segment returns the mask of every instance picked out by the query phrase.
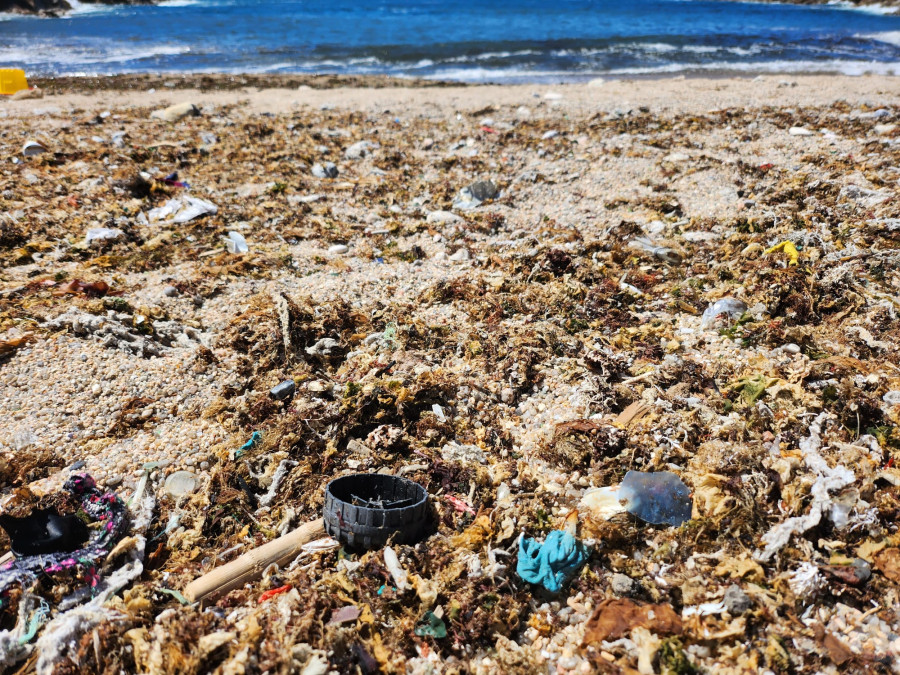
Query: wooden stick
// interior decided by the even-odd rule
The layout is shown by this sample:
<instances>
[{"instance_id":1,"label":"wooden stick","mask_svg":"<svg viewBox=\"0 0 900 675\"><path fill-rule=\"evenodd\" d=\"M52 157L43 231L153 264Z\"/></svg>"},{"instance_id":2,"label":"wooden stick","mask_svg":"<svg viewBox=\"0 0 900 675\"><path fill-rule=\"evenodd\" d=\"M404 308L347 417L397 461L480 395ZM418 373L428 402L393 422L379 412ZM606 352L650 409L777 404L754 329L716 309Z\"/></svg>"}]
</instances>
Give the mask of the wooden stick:
<instances>
[{"instance_id":1,"label":"wooden stick","mask_svg":"<svg viewBox=\"0 0 900 675\"><path fill-rule=\"evenodd\" d=\"M248 552L194 580L186 586L183 593L188 601L195 602L214 597L230 591L258 578L269 565L275 564L282 566L292 561L301 551L301 546L325 535L323 519L319 518L303 525L289 533Z\"/></svg>"}]
</instances>

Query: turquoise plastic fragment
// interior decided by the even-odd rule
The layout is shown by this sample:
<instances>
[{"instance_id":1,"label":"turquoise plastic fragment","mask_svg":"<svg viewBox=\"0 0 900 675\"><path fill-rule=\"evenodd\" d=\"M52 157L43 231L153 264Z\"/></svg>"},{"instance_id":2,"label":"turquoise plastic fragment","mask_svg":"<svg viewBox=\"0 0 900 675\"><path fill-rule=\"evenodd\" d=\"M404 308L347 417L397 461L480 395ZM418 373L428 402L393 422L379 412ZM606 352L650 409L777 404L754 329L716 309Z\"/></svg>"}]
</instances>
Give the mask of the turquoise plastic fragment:
<instances>
[{"instance_id":1,"label":"turquoise plastic fragment","mask_svg":"<svg viewBox=\"0 0 900 675\"><path fill-rule=\"evenodd\" d=\"M258 431L254 431L248 441L237 450L234 454L234 458L236 459L243 455L247 451L253 448L258 444L261 439L261 433Z\"/></svg>"},{"instance_id":2,"label":"turquoise plastic fragment","mask_svg":"<svg viewBox=\"0 0 900 675\"><path fill-rule=\"evenodd\" d=\"M556 530L549 534L543 544L539 544L535 539L521 537L520 542L517 570L518 575L527 582L541 585L550 592L557 592L573 577L588 558L588 549L571 534L562 530Z\"/></svg>"}]
</instances>

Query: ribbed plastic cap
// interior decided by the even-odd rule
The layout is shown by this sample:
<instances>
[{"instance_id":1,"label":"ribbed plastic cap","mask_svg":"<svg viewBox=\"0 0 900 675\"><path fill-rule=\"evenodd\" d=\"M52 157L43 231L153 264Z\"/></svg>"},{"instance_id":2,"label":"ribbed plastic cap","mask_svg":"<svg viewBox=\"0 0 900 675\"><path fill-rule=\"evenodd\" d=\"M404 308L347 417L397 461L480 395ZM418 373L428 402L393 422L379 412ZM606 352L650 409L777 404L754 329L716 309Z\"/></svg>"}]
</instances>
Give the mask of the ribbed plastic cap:
<instances>
[{"instance_id":1,"label":"ribbed plastic cap","mask_svg":"<svg viewBox=\"0 0 900 675\"><path fill-rule=\"evenodd\" d=\"M415 543L422 535L428 520L427 492L422 486L405 478L380 474L353 474L335 479L327 485L324 512L324 521L326 532L343 543L356 548L370 549L384 547L392 536L395 543L403 544Z\"/></svg>"}]
</instances>

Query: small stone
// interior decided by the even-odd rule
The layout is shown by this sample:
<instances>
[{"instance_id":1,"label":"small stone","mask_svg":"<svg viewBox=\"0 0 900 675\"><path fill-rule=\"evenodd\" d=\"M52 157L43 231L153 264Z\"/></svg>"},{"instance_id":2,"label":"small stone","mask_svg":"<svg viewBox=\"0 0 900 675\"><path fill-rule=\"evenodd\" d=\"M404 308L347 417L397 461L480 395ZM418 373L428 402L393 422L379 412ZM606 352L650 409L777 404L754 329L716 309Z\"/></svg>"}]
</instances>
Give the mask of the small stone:
<instances>
[{"instance_id":1,"label":"small stone","mask_svg":"<svg viewBox=\"0 0 900 675\"><path fill-rule=\"evenodd\" d=\"M461 248L454 253L454 254L450 256L450 260L456 262L460 262L469 260L471 256L467 248Z\"/></svg>"},{"instance_id":2,"label":"small stone","mask_svg":"<svg viewBox=\"0 0 900 675\"><path fill-rule=\"evenodd\" d=\"M478 181L469 185L467 189L473 198L478 200L483 201L495 198L498 194L498 190L494 183L488 180L483 181Z\"/></svg>"},{"instance_id":3,"label":"small stone","mask_svg":"<svg viewBox=\"0 0 900 675\"><path fill-rule=\"evenodd\" d=\"M425 138L422 143L422 149L427 150L433 147L435 141L431 138Z\"/></svg>"},{"instance_id":4,"label":"small stone","mask_svg":"<svg viewBox=\"0 0 900 675\"><path fill-rule=\"evenodd\" d=\"M154 111L149 116L154 119L158 119L172 123L176 122L188 116L200 116L200 110L192 103L182 103L171 106L167 108Z\"/></svg>"},{"instance_id":5,"label":"small stone","mask_svg":"<svg viewBox=\"0 0 900 675\"><path fill-rule=\"evenodd\" d=\"M172 286L167 286L163 288L163 294L167 297L175 297L178 293L177 289Z\"/></svg>"},{"instance_id":6,"label":"small stone","mask_svg":"<svg viewBox=\"0 0 900 675\"><path fill-rule=\"evenodd\" d=\"M811 136L815 134L812 131L801 127L791 127L789 130L789 134L793 136Z\"/></svg>"},{"instance_id":7,"label":"small stone","mask_svg":"<svg viewBox=\"0 0 900 675\"><path fill-rule=\"evenodd\" d=\"M371 153L371 150L375 145L369 141L360 141L350 146L345 150L344 154L347 159L359 159Z\"/></svg>"},{"instance_id":8,"label":"small stone","mask_svg":"<svg viewBox=\"0 0 900 675\"><path fill-rule=\"evenodd\" d=\"M328 252L330 254L337 255L341 255L345 254L349 251L349 247L343 244L336 244L329 247Z\"/></svg>"},{"instance_id":9,"label":"small stone","mask_svg":"<svg viewBox=\"0 0 900 675\"><path fill-rule=\"evenodd\" d=\"M87 463L83 460L79 460L77 461L71 465L70 470L73 471L77 471L85 467Z\"/></svg>"},{"instance_id":10,"label":"small stone","mask_svg":"<svg viewBox=\"0 0 900 675\"><path fill-rule=\"evenodd\" d=\"M531 118L532 114L531 110L525 106L521 106L516 110L515 115L516 119L521 120L526 120Z\"/></svg>"},{"instance_id":11,"label":"small stone","mask_svg":"<svg viewBox=\"0 0 900 675\"><path fill-rule=\"evenodd\" d=\"M91 392L93 396L97 397L101 395L102 392L102 388L100 384L94 384L91 388Z\"/></svg>"},{"instance_id":12,"label":"small stone","mask_svg":"<svg viewBox=\"0 0 900 675\"><path fill-rule=\"evenodd\" d=\"M515 398L515 390L509 387L506 387L501 390L501 401L504 403L509 404L513 402Z\"/></svg>"},{"instance_id":13,"label":"small stone","mask_svg":"<svg viewBox=\"0 0 900 675\"><path fill-rule=\"evenodd\" d=\"M851 562L850 566L854 569L856 578L860 584L865 583L871 576L872 572L871 565L865 560L860 558L856 558Z\"/></svg>"},{"instance_id":14,"label":"small stone","mask_svg":"<svg viewBox=\"0 0 900 675\"><path fill-rule=\"evenodd\" d=\"M785 353L794 355L800 353L801 349L799 346L793 343L789 343L782 346L781 350Z\"/></svg>"},{"instance_id":15,"label":"small stone","mask_svg":"<svg viewBox=\"0 0 900 675\"><path fill-rule=\"evenodd\" d=\"M105 480L105 487L110 488L116 487L122 483L123 479L121 475L116 474L109 477Z\"/></svg>"},{"instance_id":16,"label":"small stone","mask_svg":"<svg viewBox=\"0 0 900 675\"><path fill-rule=\"evenodd\" d=\"M451 212L439 210L430 212L425 221L430 224L464 223L464 218Z\"/></svg>"},{"instance_id":17,"label":"small stone","mask_svg":"<svg viewBox=\"0 0 900 675\"><path fill-rule=\"evenodd\" d=\"M728 612L734 616L742 614L750 609L753 603L750 597L737 585L733 583L726 591L724 597L724 603Z\"/></svg>"},{"instance_id":18,"label":"small stone","mask_svg":"<svg viewBox=\"0 0 900 675\"><path fill-rule=\"evenodd\" d=\"M897 128L897 124L878 124L873 127L873 131L878 135L891 135Z\"/></svg>"},{"instance_id":19,"label":"small stone","mask_svg":"<svg viewBox=\"0 0 900 675\"><path fill-rule=\"evenodd\" d=\"M314 177L323 179L327 178L332 179L337 178L339 172L335 164L328 162L323 165L318 163L313 166L311 172Z\"/></svg>"},{"instance_id":20,"label":"small stone","mask_svg":"<svg viewBox=\"0 0 900 675\"><path fill-rule=\"evenodd\" d=\"M633 593L635 585L634 580L624 574L618 573L614 573L610 580L610 585L613 592L618 596L627 596Z\"/></svg>"}]
</instances>

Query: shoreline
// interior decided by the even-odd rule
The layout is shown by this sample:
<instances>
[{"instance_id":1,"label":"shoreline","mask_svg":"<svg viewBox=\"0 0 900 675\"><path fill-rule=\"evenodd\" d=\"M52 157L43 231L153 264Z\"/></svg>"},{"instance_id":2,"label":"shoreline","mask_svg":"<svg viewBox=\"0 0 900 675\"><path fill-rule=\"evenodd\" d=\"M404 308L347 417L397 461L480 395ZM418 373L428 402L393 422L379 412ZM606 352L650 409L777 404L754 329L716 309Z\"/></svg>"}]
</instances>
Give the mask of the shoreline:
<instances>
[{"instance_id":1,"label":"shoreline","mask_svg":"<svg viewBox=\"0 0 900 675\"><path fill-rule=\"evenodd\" d=\"M161 76L110 78L34 80L46 88L41 99L0 102L0 111L10 117L35 113L53 115L67 109L99 111L108 108L155 108L187 101L201 106L243 105L248 111L286 113L301 107L386 108L417 106L435 107L536 106L540 109L571 108L580 111L595 109L613 110L641 105L662 110L702 112L714 108L810 105L830 105L841 99L863 102L874 92L900 102L900 77L879 75L847 76L802 75L776 76L697 78L680 77L615 79L589 84L472 84L445 82L412 82L398 78L323 77L307 78L199 77L168 78ZM440 102L434 101L434 91L440 91Z\"/></svg>"},{"instance_id":2,"label":"shoreline","mask_svg":"<svg viewBox=\"0 0 900 675\"><path fill-rule=\"evenodd\" d=\"M811 78L829 79L836 78L848 81L884 78L885 82L900 81L900 75L876 74L867 73L856 75L799 72L769 73L765 72L740 74L724 70L717 72L639 74L616 77L598 77L585 81L549 83L540 81L516 83L492 82L472 82L419 78L409 78L386 75L227 74L223 73L141 73L137 74L36 77L29 77L30 86L39 88L47 95L87 94L101 92L123 92L148 93L152 88L159 92L193 90L201 93L236 91L253 89L298 90L305 88L320 91L343 89L436 89L492 87L601 87L618 83L639 82L698 82L711 81L762 82L775 79L780 84Z\"/></svg>"},{"instance_id":3,"label":"shoreline","mask_svg":"<svg viewBox=\"0 0 900 675\"><path fill-rule=\"evenodd\" d=\"M720 0L724 2L739 2L751 4L775 4L809 6L825 6L890 15L900 14L900 0L732 0ZM72 7L65 0L35 1L21 0L17 2L13 0L0 0L0 19L5 15L15 17L60 18L71 16L73 12L77 13L77 9ZM83 4L114 6L149 5L160 4L154 0L100 0Z\"/></svg>"}]
</instances>

